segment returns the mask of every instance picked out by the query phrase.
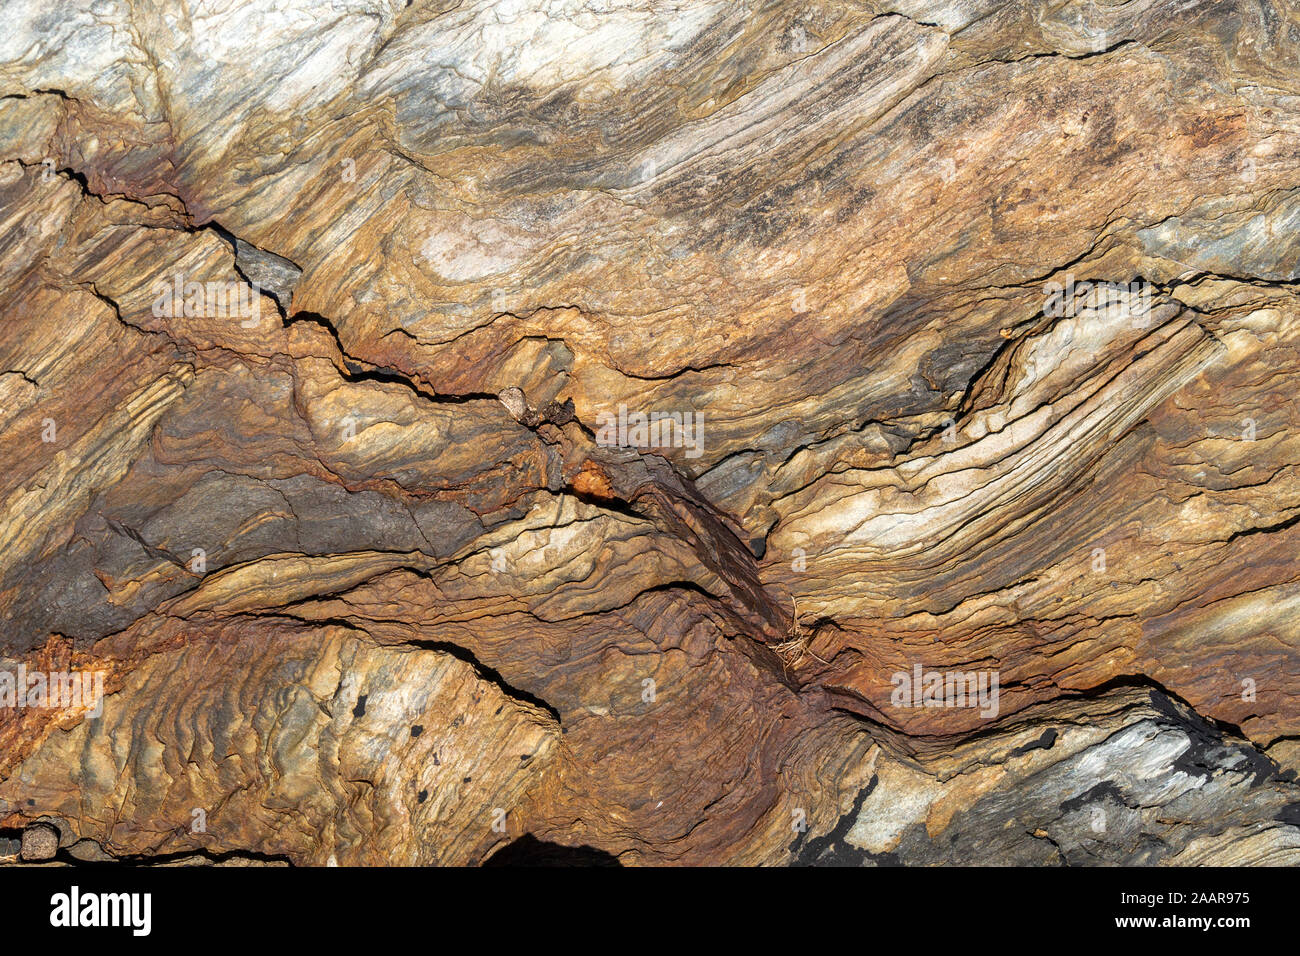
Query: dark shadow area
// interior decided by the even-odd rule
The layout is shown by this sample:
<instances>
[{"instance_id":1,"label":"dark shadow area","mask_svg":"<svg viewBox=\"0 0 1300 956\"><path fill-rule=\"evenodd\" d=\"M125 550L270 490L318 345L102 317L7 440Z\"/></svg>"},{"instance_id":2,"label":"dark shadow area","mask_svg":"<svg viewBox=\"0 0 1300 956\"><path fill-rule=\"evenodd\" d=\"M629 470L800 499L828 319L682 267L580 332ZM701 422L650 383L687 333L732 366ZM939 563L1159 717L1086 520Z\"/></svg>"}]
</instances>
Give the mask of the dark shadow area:
<instances>
[{"instance_id":1,"label":"dark shadow area","mask_svg":"<svg viewBox=\"0 0 1300 956\"><path fill-rule=\"evenodd\" d=\"M607 852L589 846L571 847L539 840L531 834L527 834L504 847L484 862L484 867L621 867L616 857Z\"/></svg>"}]
</instances>

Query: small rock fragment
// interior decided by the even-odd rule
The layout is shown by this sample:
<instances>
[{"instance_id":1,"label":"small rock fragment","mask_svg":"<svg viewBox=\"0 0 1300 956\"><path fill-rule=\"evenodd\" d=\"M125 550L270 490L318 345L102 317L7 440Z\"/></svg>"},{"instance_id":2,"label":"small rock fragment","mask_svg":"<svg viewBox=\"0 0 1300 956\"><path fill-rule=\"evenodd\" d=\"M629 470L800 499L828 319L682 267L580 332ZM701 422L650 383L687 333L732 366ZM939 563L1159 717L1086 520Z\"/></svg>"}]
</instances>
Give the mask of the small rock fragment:
<instances>
[{"instance_id":1,"label":"small rock fragment","mask_svg":"<svg viewBox=\"0 0 1300 956\"><path fill-rule=\"evenodd\" d=\"M92 839L81 839L68 848L68 852L73 858L85 862L112 862L115 858L103 850L102 846Z\"/></svg>"},{"instance_id":2,"label":"small rock fragment","mask_svg":"<svg viewBox=\"0 0 1300 956\"><path fill-rule=\"evenodd\" d=\"M52 825L41 823L29 825L23 832L21 842L21 858L25 861L41 861L53 859L57 853L59 845L59 833Z\"/></svg>"},{"instance_id":3,"label":"small rock fragment","mask_svg":"<svg viewBox=\"0 0 1300 956\"><path fill-rule=\"evenodd\" d=\"M498 393L498 398L516 421L521 421L526 415L529 409L523 391L517 387L509 387Z\"/></svg>"}]
</instances>

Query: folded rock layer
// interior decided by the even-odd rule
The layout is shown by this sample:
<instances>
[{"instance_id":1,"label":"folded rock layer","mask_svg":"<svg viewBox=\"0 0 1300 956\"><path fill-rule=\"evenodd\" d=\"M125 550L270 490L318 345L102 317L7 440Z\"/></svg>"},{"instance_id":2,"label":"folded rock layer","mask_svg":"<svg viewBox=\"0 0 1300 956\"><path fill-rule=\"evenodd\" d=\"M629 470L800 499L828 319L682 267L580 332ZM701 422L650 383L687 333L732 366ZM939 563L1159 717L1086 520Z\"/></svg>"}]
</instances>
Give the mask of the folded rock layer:
<instances>
[{"instance_id":1,"label":"folded rock layer","mask_svg":"<svg viewBox=\"0 0 1300 956\"><path fill-rule=\"evenodd\" d=\"M108 0L91 4L15 4L0 43L0 665L0 843L25 859L368 865L552 861L634 864L1300 864L1300 411L1300 10L1282 0L1145 0L1119 5L993 0L851 2L579 0Z\"/></svg>"}]
</instances>

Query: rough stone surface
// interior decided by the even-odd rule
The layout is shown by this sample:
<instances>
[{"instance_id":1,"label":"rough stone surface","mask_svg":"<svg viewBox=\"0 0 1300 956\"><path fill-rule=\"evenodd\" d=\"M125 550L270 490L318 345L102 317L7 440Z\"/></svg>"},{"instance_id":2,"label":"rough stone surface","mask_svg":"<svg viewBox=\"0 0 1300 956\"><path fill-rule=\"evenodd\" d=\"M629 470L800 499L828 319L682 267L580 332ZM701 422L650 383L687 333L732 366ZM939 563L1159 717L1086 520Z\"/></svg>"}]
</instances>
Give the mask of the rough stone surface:
<instances>
[{"instance_id":1,"label":"rough stone surface","mask_svg":"<svg viewBox=\"0 0 1300 956\"><path fill-rule=\"evenodd\" d=\"M58 830L48 824L38 823L27 827L22 831L20 856L23 860L32 862L51 860L57 855L60 840Z\"/></svg>"},{"instance_id":2,"label":"rough stone surface","mask_svg":"<svg viewBox=\"0 0 1300 956\"><path fill-rule=\"evenodd\" d=\"M1284 0L1146 0L1118 5L1038 0L688 0L232 0L11 4L0 61L0 674L49 676L41 703L0 696L0 830L51 817L81 855L173 864L789 864L970 863L1294 864L1300 861L1300 410L1300 11ZM55 674L102 680L102 698L54 698ZM676 414L678 425L640 434L636 415Z\"/></svg>"}]
</instances>

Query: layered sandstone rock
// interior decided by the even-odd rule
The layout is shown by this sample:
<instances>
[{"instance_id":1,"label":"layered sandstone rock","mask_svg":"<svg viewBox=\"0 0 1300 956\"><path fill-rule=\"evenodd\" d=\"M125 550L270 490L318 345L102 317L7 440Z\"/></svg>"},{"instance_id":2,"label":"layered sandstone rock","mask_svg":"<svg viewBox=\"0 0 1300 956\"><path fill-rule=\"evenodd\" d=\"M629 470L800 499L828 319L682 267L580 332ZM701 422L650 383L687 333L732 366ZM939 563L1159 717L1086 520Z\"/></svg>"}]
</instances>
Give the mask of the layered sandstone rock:
<instances>
[{"instance_id":1,"label":"layered sandstone rock","mask_svg":"<svg viewBox=\"0 0 1300 956\"><path fill-rule=\"evenodd\" d=\"M242 0L15 4L0 43L0 451L0 664L0 830L16 858L21 830L54 826L61 859L367 865L529 861L656 863L1300 863L1300 527L1300 302L1300 12L1282 2L786 2Z\"/></svg>"}]
</instances>

